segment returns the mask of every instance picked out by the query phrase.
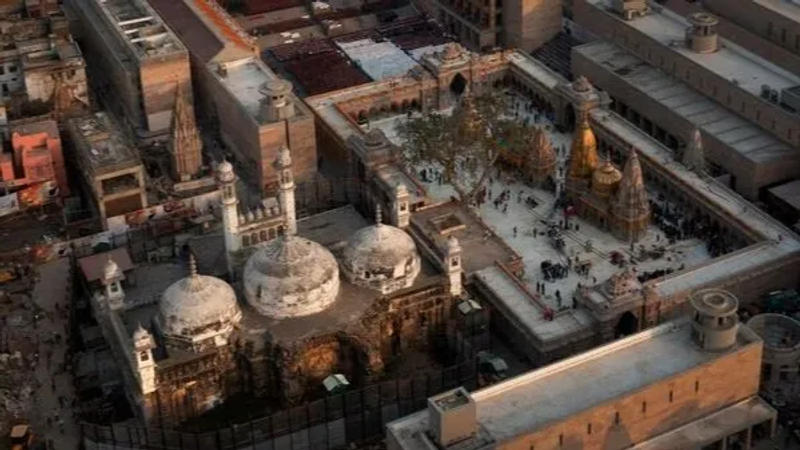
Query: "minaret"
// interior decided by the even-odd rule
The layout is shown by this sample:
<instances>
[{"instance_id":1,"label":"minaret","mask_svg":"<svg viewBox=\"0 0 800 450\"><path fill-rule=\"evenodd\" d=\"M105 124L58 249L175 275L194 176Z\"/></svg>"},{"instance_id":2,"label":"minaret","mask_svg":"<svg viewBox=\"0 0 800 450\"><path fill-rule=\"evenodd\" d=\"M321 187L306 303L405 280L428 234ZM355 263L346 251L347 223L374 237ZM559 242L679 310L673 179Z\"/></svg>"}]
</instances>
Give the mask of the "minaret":
<instances>
[{"instance_id":1,"label":"minaret","mask_svg":"<svg viewBox=\"0 0 800 450\"><path fill-rule=\"evenodd\" d=\"M461 248L457 238L453 234L448 238L447 242L444 261L450 284L450 294L456 297L460 297L463 291L462 282Z\"/></svg>"},{"instance_id":2,"label":"minaret","mask_svg":"<svg viewBox=\"0 0 800 450\"><path fill-rule=\"evenodd\" d=\"M227 161L223 161L218 165L216 176L218 185L221 195L221 212L223 224L223 230L225 247L229 273L233 274L233 265L232 254L240 250L241 246L238 233L239 217L237 209L238 201L236 190L236 176L234 172L232 164Z\"/></svg>"},{"instance_id":3,"label":"minaret","mask_svg":"<svg viewBox=\"0 0 800 450\"><path fill-rule=\"evenodd\" d=\"M395 227L404 228L409 225L410 213L409 201L410 197L408 189L404 183L400 183L395 186L394 193L394 203L393 220Z\"/></svg>"},{"instance_id":4,"label":"minaret","mask_svg":"<svg viewBox=\"0 0 800 450\"><path fill-rule=\"evenodd\" d=\"M155 363L152 352L154 345L152 335L142 327L140 322L138 326L134 332L132 337L132 341L134 353L133 358L134 364L141 389L143 394L148 394L156 391L155 370Z\"/></svg>"},{"instance_id":5,"label":"minaret","mask_svg":"<svg viewBox=\"0 0 800 450\"><path fill-rule=\"evenodd\" d=\"M702 141L702 136L699 129L695 128L692 135L692 140L686 148L683 155L682 162L687 168L698 173L702 173L705 169L705 159Z\"/></svg>"},{"instance_id":6,"label":"minaret","mask_svg":"<svg viewBox=\"0 0 800 450\"><path fill-rule=\"evenodd\" d=\"M169 148L172 158L172 165L173 179L181 181L186 181L199 172L202 161L201 150L201 142L194 115L193 109L180 85L176 87L175 103L173 113L171 133Z\"/></svg>"},{"instance_id":7,"label":"minaret","mask_svg":"<svg viewBox=\"0 0 800 450\"><path fill-rule=\"evenodd\" d=\"M104 267L101 282L105 289L105 299L109 308L113 310L119 309L123 306L125 297L121 282L124 278L124 274L110 256L109 256Z\"/></svg>"},{"instance_id":8,"label":"minaret","mask_svg":"<svg viewBox=\"0 0 800 450\"><path fill-rule=\"evenodd\" d=\"M291 152L287 146L283 145L279 151L278 157L275 162L274 166L278 173L279 188L278 197L280 207L285 219L285 224L288 236L295 235L297 231L296 221L295 198L295 185L293 180Z\"/></svg>"}]
</instances>

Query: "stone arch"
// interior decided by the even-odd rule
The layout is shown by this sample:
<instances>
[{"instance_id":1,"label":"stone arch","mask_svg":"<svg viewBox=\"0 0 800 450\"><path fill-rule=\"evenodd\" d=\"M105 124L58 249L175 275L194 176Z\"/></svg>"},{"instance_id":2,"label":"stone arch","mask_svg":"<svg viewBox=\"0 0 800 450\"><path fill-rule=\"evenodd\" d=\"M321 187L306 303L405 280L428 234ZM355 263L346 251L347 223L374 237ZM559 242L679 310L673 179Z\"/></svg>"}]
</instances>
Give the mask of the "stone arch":
<instances>
[{"instance_id":1,"label":"stone arch","mask_svg":"<svg viewBox=\"0 0 800 450\"><path fill-rule=\"evenodd\" d=\"M407 111L411 106L410 102L408 99L404 99L401 103L401 107L403 111Z\"/></svg>"},{"instance_id":2,"label":"stone arch","mask_svg":"<svg viewBox=\"0 0 800 450\"><path fill-rule=\"evenodd\" d=\"M259 232L260 237L260 241L266 241L267 239L267 231L263 229Z\"/></svg>"},{"instance_id":3,"label":"stone arch","mask_svg":"<svg viewBox=\"0 0 800 450\"><path fill-rule=\"evenodd\" d=\"M276 232L275 228L269 228L268 233L269 239L272 239L276 237Z\"/></svg>"},{"instance_id":4,"label":"stone arch","mask_svg":"<svg viewBox=\"0 0 800 450\"><path fill-rule=\"evenodd\" d=\"M390 108L393 113L398 113L400 110L400 105L396 102L392 102Z\"/></svg>"},{"instance_id":5,"label":"stone arch","mask_svg":"<svg viewBox=\"0 0 800 450\"><path fill-rule=\"evenodd\" d=\"M418 99L413 99L411 102L411 108L415 110L421 110L421 108L420 103Z\"/></svg>"},{"instance_id":6,"label":"stone arch","mask_svg":"<svg viewBox=\"0 0 800 450\"><path fill-rule=\"evenodd\" d=\"M457 73L451 80L449 86L451 92L457 96L461 96L465 91L467 87L468 83L465 77L461 73Z\"/></svg>"},{"instance_id":7,"label":"stone arch","mask_svg":"<svg viewBox=\"0 0 800 450\"><path fill-rule=\"evenodd\" d=\"M637 332L639 327L639 322L637 317L630 311L626 311L626 312L622 314L617 323L615 327L615 337L619 337L628 336L633 334Z\"/></svg>"}]
</instances>

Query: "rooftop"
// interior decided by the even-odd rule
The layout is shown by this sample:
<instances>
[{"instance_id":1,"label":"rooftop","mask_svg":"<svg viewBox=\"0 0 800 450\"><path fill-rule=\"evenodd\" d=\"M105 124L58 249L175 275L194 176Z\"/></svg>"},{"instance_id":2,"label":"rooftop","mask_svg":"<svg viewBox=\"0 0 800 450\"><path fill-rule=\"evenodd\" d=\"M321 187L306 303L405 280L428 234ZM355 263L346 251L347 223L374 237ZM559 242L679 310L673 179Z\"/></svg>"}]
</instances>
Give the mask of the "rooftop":
<instances>
[{"instance_id":1,"label":"rooftop","mask_svg":"<svg viewBox=\"0 0 800 450\"><path fill-rule=\"evenodd\" d=\"M76 135L76 147L82 159L88 163L93 173L98 174L110 172L141 164L138 152L127 140L122 132L106 113L100 112L91 116L73 119L69 122Z\"/></svg>"},{"instance_id":2,"label":"rooftop","mask_svg":"<svg viewBox=\"0 0 800 450\"><path fill-rule=\"evenodd\" d=\"M104 13L113 30L134 52L139 58L146 58L182 52L186 50L170 29L167 28L160 18L145 0L93 0L97 3Z\"/></svg>"},{"instance_id":3,"label":"rooftop","mask_svg":"<svg viewBox=\"0 0 800 450\"><path fill-rule=\"evenodd\" d=\"M406 75L418 63L399 48L389 41L377 42L371 39L362 39L357 41L345 42L338 42L337 45L363 70L374 80L381 80Z\"/></svg>"},{"instance_id":4,"label":"rooftop","mask_svg":"<svg viewBox=\"0 0 800 450\"><path fill-rule=\"evenodd\" d=\"M691 339L691 324L687 319L663 324L649 330L527 373L473 393L472 397L477 406L477 419L481 426L498 442L567 418L608 401L616 399L663 380L737 352L759 341L758 337L746 327L740 327L736 346L723 352L703 352ZM422 448L419 434L428 428L428 416L425 410L390 423L387 427L402 443L401 448Z\"/></svg>"},{"instance_id":5,"label":"rooftop","mask_svg":"<svg viewBox=\"0 0 800 450\"><path fill-rule=\"evenodd\" d=\"M736 80L738 86L756 96L760 95L762 85L768 85L773 89L779 90L800 84L800 78L757 55L724 39L720 39L720 49L714 53L702 54L693 52L683 44L689 23L685 18L665 8L657 8L651 13L629 21L619 18L619 23L633 28L710 71L728 80ZM611 0L586 0L601 9L611 8Z\"/></svg>"},{"instance_id":6,"label":"rooftop","mask_svg":"<svg viewBox=\"0 0 800 450\"><path fill-rule=\"evenodd\" d=\"M236 99L258 123L260 120L260 110L261 100L264 96L260 91L261 87L269 80L275 79L275 75L261 60L256 57L251 57L228 63L222 63L226 69L224 74L216 73L218 77Z\"/></svg>"},{"instance_id":7,"label":"rooftop","mask_svg":"<svg viewBox=\"0 0 800 450\"><path fill-rule=\"evenodd\" d=\"M755 3L773 11L783 16L800 24L800 0L751 0Z\"/></svg>"},{"instance_id":8,"label":"rooftop","mask_svg":"<svg viewBox=\"0 0 800 450\"><path fill-rule=\"evenodd\" d=\"M640 95L648 97L679 114L686 120L698 126L704 133L731 147L745 158L755 163L779 162L787 158L797 158L797 152L789 145L780 141L760 128L743 119L679 81L632 55L616 45L601 40L579 46L573 49L584 57L610 70L630 83L631 88L636 89Z\"/></svg>"},{"instance_id":9,"label":"rooftop","mask_svg":"<svg viewBox=\"0 0 800 450\"><path fill-rule=\"evenodd\" d=\"M779 185L769 189L770 193L798 210L800 210L800 180L794 180L789 182Z\"/></svg>"}]
</instances>

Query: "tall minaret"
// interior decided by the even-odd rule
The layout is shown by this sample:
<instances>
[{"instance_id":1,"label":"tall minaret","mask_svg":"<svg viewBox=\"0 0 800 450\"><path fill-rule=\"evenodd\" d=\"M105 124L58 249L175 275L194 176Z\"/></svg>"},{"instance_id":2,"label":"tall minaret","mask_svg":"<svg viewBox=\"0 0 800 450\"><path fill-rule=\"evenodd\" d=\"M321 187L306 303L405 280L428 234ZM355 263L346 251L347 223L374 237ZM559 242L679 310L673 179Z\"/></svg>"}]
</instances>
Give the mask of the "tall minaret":
<instances>
[{"instance_id":1,"label":"tall minaret","mask_svg":"<svg viewBox=\"0 0 800 450\"><path fill-rule=\"evenodd\" d=\"M112 258L109 256L104 267L101 283L104 287L104 294L107 305L111 310L116 310L121 308L124 304L125 295L122 287L121 282L125 277L122 271Z\"/></svg>"},{"instance_id":2,"label":"tall minaret","mask_svg":"<svg viewBox=\"0 0 800 450\"><path fill-rule=\"evenodd\" d=\"M223 223L224 240L229 273L233 275L233 265L232 254L240 249L240 241L238 233L238 229L239 221L237 208L238 202L236 191L236 176L231 163L227 161L223 161L218 165L216 174L218 186L221 192L221 212Z\"/></svg>"},{"instance_id":3,"label":"tall minaret","mask_svg":"<svg viewBox=\"0 0 800 450\"><path fill-rule=\"evenodd\" d=\"M457 238L452 234L448 239L446 245L444 263L445 261L446 270L450 283L450 292L452 296L460 297L463 291L462 282L461 248Z\"/></svg>"},{"instance_id":4,"label":"tall minaret","mask_svg":"<svg viewBox=\"0 0 800 450\"><path fill-rule=\"evenodd\" d=\"M133 349L134 353L133 356L139 382L143 394L148 394L156 391L155 370L155 363L152 352L154 345L152 336L148 331L144 329L140 323L134 332L132 338Z\"/></svg>"},{"instance_id":5,"label":"tall minaret","mask_svg":"<svg viewBox=\"0 0 800 450\"><path fill-rule=\"evenodd\" d=\"M287 235L295 235L297 231L296 221L295 198L295 186L291 167L292 161L290 151L288 147L284 145L279 150L278 156L275 162L274 166L278 174L279 187L278 198L281 211L284 216Z\"/></svg>"}]
</instances>

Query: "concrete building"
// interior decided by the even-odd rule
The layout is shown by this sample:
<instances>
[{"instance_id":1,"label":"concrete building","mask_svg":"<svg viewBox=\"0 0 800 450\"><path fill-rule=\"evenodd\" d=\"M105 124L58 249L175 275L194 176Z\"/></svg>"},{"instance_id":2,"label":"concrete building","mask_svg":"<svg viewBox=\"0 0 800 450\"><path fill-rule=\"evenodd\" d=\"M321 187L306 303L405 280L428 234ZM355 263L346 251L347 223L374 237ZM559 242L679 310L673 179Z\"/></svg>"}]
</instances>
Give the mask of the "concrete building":
<instances>
[{"instance_id":1,"label":"concrete building","mask_svg":"<svg viewBox=\"0 0 800 450\"><path fill-rule=\"evenodd\" d=\"M800 323L788 316L772 313L758 314L749 320L747 326L759 335L764 342L761 379L762 389L770 390L774 389L781 390L780 384L787 386L797 382L800 377Z\"/></svg>"},{"instance_id":2,"label":"concrete building","mask_svg":"<svg viewBox=\"0 0 800 450\"><path fill-rule=\"evenodd\" d=\"M80 171L89 190L103 228L107 227L106 218L139 210L147 207L147 199L144 169L137 150L127 140L123 132L107 113L100 112L88 117L72 119L68 122L67 126Z\"/></svg>"},{"instance_id":3,"label":"concrete building","mask_svg":"<svg viewBox=\"0 0 800 450\"><path fill-rule=\"evenodd\" d=\"M235 159L242 177L267 192L275 190L278 177L272 165L283 145L291 148L296 179L301 182L313 179L317 168L316 144L313 114L292 92L292 85L281 79L261 61L258 49L254 42L216 2L207 0L151 0L152 5L186 45L191 56L195 84L199 97L198 107L205 119L214 125L219 136Z\"/></svg>"},{"instance_id":4,"label":"concrete building","mask_svg":"<svg viewBox=\"0 0 800 450\"><path fill-rule=\"evenodd\" d=\"M470 49L483 51L498 48L519 48L529 52L537 48L561 31L562 4L559 0L417 0L419 6L443 25L446 30L457 36L460 42Z\"/></svg>"},{"instance_id":5,"label":"concrete building","mask_svg":"<svg viewBox=\"0 0 800 450\"><path fill-rule=\"evenodd\" d=\"M649 330L472 393L459 389L429 398L428 409L387 424L386 442L388 450L457 449L619 449L734 448L751 449L754 441L774 435L777 412L758 395L762 341L751 329L737 324L735 297L725 291L701 290L692 296L695 317L664 324Z\"/></svg>"},{"instance_id":6,"label":"concrete building","mask_svg":"<svg viewBox=\"0 0 800 450\"><path fill-rule=\"evenodd\" d=\"M9 105L8 113L12 118L51 113L57 118L84 114L89 108L89 97L83 56L77 44L73 41L68 29L66 19L59 16L50 16L45 18L35 19L5 19L0 22L0 90L2 99Z\"/></svg>"},{"instance_id":7,"label":"concrete building","mask_svg":"<svg viewBox=\"0 0 800 450\"><path fill-rule=\"evenodd\" d=\"M800 5L792 0L747 0L738 2L735 8L731 8L729 3L724 0L703 0L703 5L715 14L727 18L746 29L797 55L800 55Z\"/></svg>"},{"instance_id":8,"label":"concrete building","mask_svg":"<svg viewBox=\"0 0 800 450\"><path fill-rule=\"evenodd\" d=\"M800 77L717 35L717 19L707 13L696 13L686 18L657 6L627 19L606 0L580 0L574 4L575 21L589 31L606 40L593 42L573 49L573 72L586 76L611 96L615 110L676 151L691 141L695 126L700 129L706 143L706 155L717 171L731 175L731 185L746 198L757 199L762 188L800 175L800 114L790 106L796 87L800 85Z\"/></svg>"},{"instance_id":9,"label":"concrete building","mask_svg":"<svg viewBox=\"0 0 800 450\"><path fill-rule=\"evenodd\" d=\"M60 136L56 122L52 120L47 120L12 126L11 131L11 144L13 153L0 153L0 163L4 188L8 190L18 190L34 184L47 183L52 183L51 189L56 189L59 196L66 197L70 195L70 190L67 179Z\"/></svg>"},{"instance_id":10,"label":"concrete building","mask_svg":"<svg viewBox=\"0 0 800 450\"><path fill-rule=\"evenodd\" d=\"M69 15L73 18L72 29L84 48L89 67L98 84L99 95L105 98L109 108L113 108L120 121L124 121L140 138L165 140L170 128L178 89L183 90L191 110L191 75L187 50L145 0L68 0L65 6Z\"/></svg>"}]
</instances>

